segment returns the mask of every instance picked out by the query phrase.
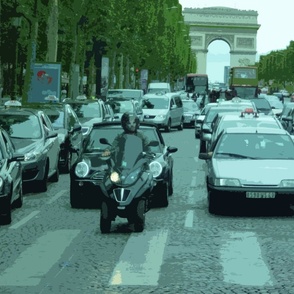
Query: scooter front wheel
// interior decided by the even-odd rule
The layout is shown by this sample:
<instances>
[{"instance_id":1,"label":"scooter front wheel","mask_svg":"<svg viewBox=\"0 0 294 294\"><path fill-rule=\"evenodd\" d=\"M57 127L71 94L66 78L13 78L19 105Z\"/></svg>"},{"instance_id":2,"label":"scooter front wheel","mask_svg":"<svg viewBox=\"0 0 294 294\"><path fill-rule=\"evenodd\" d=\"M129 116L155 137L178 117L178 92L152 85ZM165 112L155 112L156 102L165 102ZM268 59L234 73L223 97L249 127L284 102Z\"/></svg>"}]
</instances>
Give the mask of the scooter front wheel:
<instances>
[{"instance_id":1,"label":"scooter front wheel","mask_svg":"<svg viewBox=\"0 0 294 294\"><path fill-rule=\"evenodd\" d=\"M103 201L101 204L100 219L100 229L101 233L109 233L110 231L111 225L111 221L109 208L106 202Z\"/></svg>"},{"instance_id":2,"label":"scooter front wheel","mask_svg":"<svg viewBox=\"0 0 294 294\"><path fill-rule=\"evenodd\" d=\"M143 199L139 201L138 202L137 206L135 210L136 211L136 215L135 219L134 228L135 232L141 232L144 230L145 222L145 207L146 203Z\"/></svg>"}]
</instances>

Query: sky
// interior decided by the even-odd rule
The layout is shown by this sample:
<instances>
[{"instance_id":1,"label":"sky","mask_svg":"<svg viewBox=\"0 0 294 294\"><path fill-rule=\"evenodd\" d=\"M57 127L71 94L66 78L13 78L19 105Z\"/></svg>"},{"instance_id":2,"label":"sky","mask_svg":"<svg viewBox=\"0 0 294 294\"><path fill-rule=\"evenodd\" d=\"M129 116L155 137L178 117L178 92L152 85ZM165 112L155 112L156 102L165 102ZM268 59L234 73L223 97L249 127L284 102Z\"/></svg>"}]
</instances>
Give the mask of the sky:
<instances>
[{"instance_id":1,"label":"sky","mask_svg":"<svg viewBox=\"0 0 294 294\"><path fill-rule=\"evenodd\" d=\"M182 8L203 8L217 6L227 7L244 10L254 10L258 12L257 22L261 25L257 33L257 39L256 43L257 47L257 59L259 55L270 53L269 51L286 49L292 39L294 41L294 0L279 0L277 1L261 0L197 0L179 0L179 2L182 6ZM223 41L214 41L208 46L207 63L207 74L212 82L223 82L224 66L229 66L230 59L229 50L229 46Z\"/></svg>"}]
</instances>

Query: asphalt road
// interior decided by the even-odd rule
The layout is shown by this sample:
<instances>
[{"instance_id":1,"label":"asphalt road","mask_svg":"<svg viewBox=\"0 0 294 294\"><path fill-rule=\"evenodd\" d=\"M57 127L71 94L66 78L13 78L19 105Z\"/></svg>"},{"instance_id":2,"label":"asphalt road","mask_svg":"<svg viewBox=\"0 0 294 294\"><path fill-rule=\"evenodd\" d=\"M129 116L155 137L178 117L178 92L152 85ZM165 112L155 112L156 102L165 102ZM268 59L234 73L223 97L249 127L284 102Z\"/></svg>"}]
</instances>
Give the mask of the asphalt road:
<instances>
[{"instance_id":1,"label":"asphalt road","mask_svg":"<svg viewBox=\"0 0 294 294\"><path fill-rule=\"evenodd\" d=\"M71 209L69 201L69 175L61 175L58 183L50 183L46 194L27 193L24 197L24 204L21 209L13 211L11 225L0 227L1 246L0 251L0 294L43 294L52 293L73 294L168 293L225 293L258 293L283 294L294 293L294 263L293 210L274 207L249 207L242 215L224 216L209 215L207 208L205 177L205 161L198 160L199 140L195 140L193 128L182 131L174 130L170 133L163 133L167 145L178 147L178 152L173 154L174 160L174 193L167 208L160 208L149 211L146 216L146 230L141 233L133 233L124 219L117 218L110 234L102 235L99 228L99 219L100 211L96 209Z\"/></svg>"}]
</instances>

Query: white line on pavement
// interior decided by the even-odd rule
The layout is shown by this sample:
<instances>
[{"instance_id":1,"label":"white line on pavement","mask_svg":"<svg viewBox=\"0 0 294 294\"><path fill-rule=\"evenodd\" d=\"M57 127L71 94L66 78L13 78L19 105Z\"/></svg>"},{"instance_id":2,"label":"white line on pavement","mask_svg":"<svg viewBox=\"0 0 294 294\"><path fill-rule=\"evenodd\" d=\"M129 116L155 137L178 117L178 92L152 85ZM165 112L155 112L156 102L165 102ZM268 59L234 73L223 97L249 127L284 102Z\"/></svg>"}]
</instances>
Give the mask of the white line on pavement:
<instances>
[{"instance_id":1,"label":"white line on pavement","mask_svg":"<svg viewBox=\"0 0 294 294\"><path fill-rule=\"evenodd\" d=\"M193 187L196 187L196 176L193 176L191 181L191 185L189 186Z\"/></svg>"},{"instance_id":2,"label":"white line on pavement","mask_svg":"<svg viewBox=\"0 0 294 294\"><path fill-rule=\"evenodd\" d=\"M27 222L34 217L39 213L41 212L39 211L34 211L32 212L27 216L23 218L23 219L16 223L10 226L9 229L16 229L18 228Z\"/></svg>"},{"instance_id":3,"label":"white line on pavement","mask_svg":"<svg viewBox=\"0 0 294 294\"><path fill-rule=\"evenodd\" d=\"M129 239L112 274L112 276L109 282L110 285L135 285L154 286L158 285L158 281L160 272L160 268L163 260L164 249L167 241L168 231L164 230L155 230L157 231L144 232L140 234L132 234Z\"/></svg>"},{"instance_id":4,"label":"white line on pavement","mask_svg":"<svg viewBox=\"0 0 294 294\"><path fill-rule=\"evenodd\" d=\"M47 202L47 204L51 204L55 201L62 196L64 195L62 194L66 194L64 193L68 191L66 190L62 190L58 192L54 197L50 198Z\"/></svg>"},{"instance_id":5,"label":"white line on pavement","mask_svg":"<svg viewBox=\"0 0 294 294\"><path fill-rule=\"evenodd\" d=\"M185 227L191 227L189 228L193 227L194 211L192 210L188 210L186 214L185 225Z\"/></svg>"},{"instance_id":6,"label":"white line on pavement","mask_svg":"<svg viewBox=\"0 0 294 294\"><path fill-rule=\"evenodd\" d=\"M75 237L79 234L80 230L58 230L56 231L48 232L44 235L38 238L33 244L20 254L12 266L8 268L3 272L1 273L0 280L0 285L5 286L37 286L46 274L61 257L66 248L67 248ZM15 277L17 272L17 278Z\"/></svg>"},{"instance_id":7,"label":"white line on pavement","mask_svg":"<svg viewBox=\"0 0 294 294\"><path fill-rule=\"evenodd\" d=\"M194 157L194 161L197 163L199 160L199 158L198 157Z\"/></svg>"},{"instance_id":8,"label":"white line on pavement","mask_svg":"<svg viewBox=\"0 0 294 294\"><path fill-rule=\"evenodd\" d=\"M196 198L194 194L194 190L193 190L189 191L189 192L187 200L187 204L193 205L196 204Z\"/></svg>"},{"instance_id":9,"label":"white line on pavement","mask_svg":"<svg viewBox=\"0 0 294 294\"><path fill-rule=\"evenodd\" d=\"M224 237L223 244L220 250L221 259L221 263L223 267L224 282L243 285L258 286L273 286L273 281L269 269L262 258L261 249L256 236L254 232L228 232Z\"/></svg>"}]
</instances>

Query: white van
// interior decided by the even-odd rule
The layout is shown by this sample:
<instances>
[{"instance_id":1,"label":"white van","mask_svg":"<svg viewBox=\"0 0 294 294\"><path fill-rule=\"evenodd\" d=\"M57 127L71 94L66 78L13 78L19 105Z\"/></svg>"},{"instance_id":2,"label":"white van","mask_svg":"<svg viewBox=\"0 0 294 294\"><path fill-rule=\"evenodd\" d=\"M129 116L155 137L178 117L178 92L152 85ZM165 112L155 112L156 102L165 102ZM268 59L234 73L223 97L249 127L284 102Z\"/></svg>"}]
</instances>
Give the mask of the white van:
<instances>
[{"instance_id":1,"label":"white van","mask_svg":"<svg viewBox=\"0 0 294 294\"><path fill-rule=\"evenodd\" d=\"M148 85L147 94L159 93L163 92L164 93L170 93L171 91L171 87L169 83L165 83L158 82L154 83L149 83Z\"/></svg>"},{"instance_id":2,"label":"white van","mask_svg":"<svg viewBox=\"0 0 294 294\"><path fill-rule=\"evenodd\" d=\"M142 103L142 108L144 117L142 121L149 122L156 124L159 129L163 128L166 132L170 131L172 127L179 130L183 130L184 116L183 108L183 104L179 94L177 93L159 93L157 94L148 94L144 95Z\"/></svg>"}]
</instances>

